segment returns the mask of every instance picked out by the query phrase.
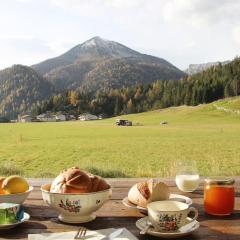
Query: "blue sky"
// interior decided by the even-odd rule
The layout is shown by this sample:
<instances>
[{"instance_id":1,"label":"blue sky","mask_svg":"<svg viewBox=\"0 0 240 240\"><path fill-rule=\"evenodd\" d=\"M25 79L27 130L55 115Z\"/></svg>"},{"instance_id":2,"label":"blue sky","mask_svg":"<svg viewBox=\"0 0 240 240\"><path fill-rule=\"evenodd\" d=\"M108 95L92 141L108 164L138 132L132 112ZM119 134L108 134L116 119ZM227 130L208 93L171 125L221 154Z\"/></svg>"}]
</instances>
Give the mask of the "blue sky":
<instances>
[{"instance_id":1,"label":"blue sky","mask_svg":"<svg viewBox=\"0 0 240 240\"><path fill-rule=\"evenodd\" d=\"M76 45L92 37L97 36L116 41L143 53L155 55L166 59L181 69L185 69L189 64L194 63L231 59L239 54L240 44L240 0L153 0L149 1L143 0L1 0L0 5L0 69L19 63L30 65L61 54Z\"/></svg>"}]
</instances>

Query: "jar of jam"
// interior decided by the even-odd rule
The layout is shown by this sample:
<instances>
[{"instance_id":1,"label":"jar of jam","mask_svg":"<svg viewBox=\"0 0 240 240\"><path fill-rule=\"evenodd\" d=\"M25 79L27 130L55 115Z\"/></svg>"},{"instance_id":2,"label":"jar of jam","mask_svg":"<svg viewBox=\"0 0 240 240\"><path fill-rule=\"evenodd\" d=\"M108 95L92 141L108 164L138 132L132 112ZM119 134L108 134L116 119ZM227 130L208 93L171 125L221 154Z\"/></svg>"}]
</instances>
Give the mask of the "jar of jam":
<instances>
[{"instance_id":1,"label":"jar of jam","mask_svg":"<svg viewBox=\"0 0 240 240\"><path fill-rule=\"evenodd\" d=\"M204 194L204 206L205 210L208 214L217 215L228 215L232 213L234 208L234 179L230 178L222 177L224 178L211 178L205 179Z\"/></svg>"}]
</instances>

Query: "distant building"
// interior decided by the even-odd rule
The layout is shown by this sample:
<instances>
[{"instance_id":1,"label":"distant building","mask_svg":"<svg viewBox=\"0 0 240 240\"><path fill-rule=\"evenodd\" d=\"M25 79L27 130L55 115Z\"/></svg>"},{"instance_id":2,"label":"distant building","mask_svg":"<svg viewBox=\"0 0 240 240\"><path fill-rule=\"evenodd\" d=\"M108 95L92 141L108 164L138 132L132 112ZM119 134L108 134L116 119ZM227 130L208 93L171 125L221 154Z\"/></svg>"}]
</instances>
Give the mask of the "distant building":
<instances>
[{"instance_id":1,"label":"distant building","mask_svg":"<svg viewBox=\"0 0 240 240\"><path fill-rule=\"evenodd\" d=\"M32 116L27 114L25 115L19 115L18 119L20 123L21 122L32 122Z\"/></svg>"},{"instance_id":2,"label":"distant building","mask_svg":"<svg viewBox=\"0 0 240 240\"><path fill-rule=\"evenodd\" d=\"M76 120L76 116L75 116L71 114L69 116L67 113L66 117L66 121L67 120L73 121Z\"/></svg>"},{"instance_id":3,"label":"distant building","mask_svg":"<svg viewBox=\"0 0 240 240\"><path fill-rule=\"evenodd\" d=\"M56 116L50 113L43 113L45 114L41 114L36 117L39 121L46 122L56 122L57 121Z\"/></svg>"},{"instance_id":4,"label":"distant building","mask_svg":"<svg viewBox=\"0 0 240 240\"><path fill-rule=\"evenodd\" d=\"M62 114L57 114L55 115L56 121L66 121L66 115Z\"/></svg>"},{"instance_id":5,"label":"distant building","mask_svg":"<svg viewBox=\"0 0 240 240\"><path fill-rule=\"evenodd\" d=\"M96 120L99 118L95 115L91 115L93 114L85 113L87 114L83 114L79 115L78 119L82 121L95 120Z\"/></svg>"},{"instance_id":6,"label":"distant building","mask_svg":"<svg viewBox=\"0 0 240 240\"><path fill-rule=\"evenodd\" d=\"M106 114L100 114L99 116L98 114L98 119L104 119L108 117Z\"/></svg>"}]
</instances>

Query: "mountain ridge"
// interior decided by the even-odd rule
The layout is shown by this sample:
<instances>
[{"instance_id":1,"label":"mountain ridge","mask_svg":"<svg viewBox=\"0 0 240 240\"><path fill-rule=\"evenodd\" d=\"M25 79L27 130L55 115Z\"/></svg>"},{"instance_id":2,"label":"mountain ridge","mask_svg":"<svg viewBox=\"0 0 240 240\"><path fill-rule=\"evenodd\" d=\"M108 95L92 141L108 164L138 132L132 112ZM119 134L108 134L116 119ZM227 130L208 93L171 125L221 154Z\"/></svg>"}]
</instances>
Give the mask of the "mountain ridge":
<instances>
[{"instance_id":1,"label":"mountain ridge","mask_svg":"<svg viewBox=\"0 0 240 240\"><path fill-rule=\"evenodd\" d=\"M127 85L131 85L137 83L149 83L158 79L179 79L186 74L164 59L145 54L140 53L125 46L117 42L103 39L99 37L94 37L72 48L60 56L46 60L32 66L37 72L41 74L49 81L56 86L57 89L62 90L71 89L81 87L93 90L99 88L111 86L111 87L122 87L122 81ZM93 83L94 88L92 89L90 83ZM104 68L108 64L108 70ZM155 72L151 75L149 71ZM124 70L129 73L125 75ZM96 74L92 74L93 71Z\"/></svg>"},{"instance_id":2,"label":"mountain ridge","mask_svg":"<svg viewBox=\"0 0 240 240\"><path fill-rule=\"evenodd\" d=\"M230 61L229 60L223 61L221 61L211 62L195 64L189 64L189 67L184 71L189 75L191 75L196 74L200 72L204 71L210 68L211 67L216 66L220 64L224 65L230 63Z\"/></svg>"}]
</instances>

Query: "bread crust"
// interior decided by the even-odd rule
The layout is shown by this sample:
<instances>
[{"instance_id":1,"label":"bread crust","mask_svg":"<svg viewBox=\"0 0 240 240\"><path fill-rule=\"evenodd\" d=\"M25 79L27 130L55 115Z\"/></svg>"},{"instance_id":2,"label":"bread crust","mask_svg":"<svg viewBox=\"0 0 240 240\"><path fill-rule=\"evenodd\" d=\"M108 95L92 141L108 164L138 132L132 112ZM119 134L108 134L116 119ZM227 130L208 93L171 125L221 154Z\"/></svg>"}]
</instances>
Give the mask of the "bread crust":
<instances>
[{"instance_id":1,"label":"bread crust","mask_svg":"<svg viewBox=\"0 0 240 240\"><path fill-rule=\"evenodd\" d=\"M149 202L161 200L165 200L169 199L170 192L168 187L165 183L157 181L151 179L145 182L138 183L131 187L128 193L128 200L132 203L138 206L145 208Z\"/></svg>"},{"instance_id":2,"label":"bread crust","mask_svg":"<svg viewBox=\"0 0 240 240\"><path fill-rule=\"evenodd\" d=\"M100 191L105 190L109 188L109 186L105 181L105 180L98 176L95 176L80 170L78 167L74 167L63 171L60 175L56 177L52 183L50 190L50 192L57 193L87 193Z\"/></svg>"}]
</instances>

